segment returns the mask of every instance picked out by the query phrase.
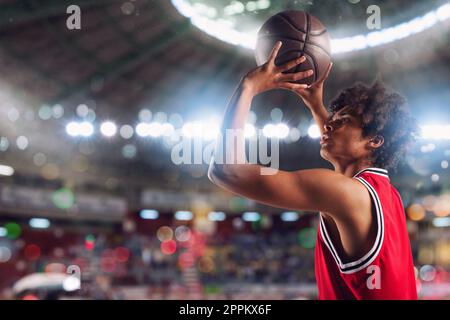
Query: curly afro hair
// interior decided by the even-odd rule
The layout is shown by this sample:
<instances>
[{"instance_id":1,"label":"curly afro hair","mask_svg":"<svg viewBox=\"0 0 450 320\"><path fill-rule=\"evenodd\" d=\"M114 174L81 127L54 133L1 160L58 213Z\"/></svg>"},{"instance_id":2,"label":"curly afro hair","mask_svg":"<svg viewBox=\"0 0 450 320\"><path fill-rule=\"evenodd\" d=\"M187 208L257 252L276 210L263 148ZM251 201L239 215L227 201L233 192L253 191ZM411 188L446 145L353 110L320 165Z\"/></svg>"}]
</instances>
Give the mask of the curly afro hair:
<instances>
[{"instance_id":1,"label":"curly afro hair","mask_svg":"<svg viewBox=\"0 0 450 320\"><path fill-rule=\"evenodd\" d=\"M332 101L330 110L333 114L346 106L350 106L351 112L357 117L361 118L363 133L364 137L380 135L384 138L384 142L382 146L373 151L371 161L374 166L387 169L395 169L401 160L418 137L420 131L416 121L409 112L405 98L396 92L389 92L381 80L376 80L370 87L358 82L351 87L345 89Z\"/></svg>"}]
</instances>

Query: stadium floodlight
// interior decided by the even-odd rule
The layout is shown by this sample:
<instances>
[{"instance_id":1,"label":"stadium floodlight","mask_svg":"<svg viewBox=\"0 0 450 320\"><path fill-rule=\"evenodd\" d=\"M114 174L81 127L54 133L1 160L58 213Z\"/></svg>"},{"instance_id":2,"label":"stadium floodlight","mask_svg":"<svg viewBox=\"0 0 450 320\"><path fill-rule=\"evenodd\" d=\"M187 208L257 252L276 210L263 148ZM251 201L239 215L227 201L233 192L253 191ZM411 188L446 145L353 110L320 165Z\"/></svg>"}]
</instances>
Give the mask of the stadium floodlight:
<instances>
[{"instance_id":1,"label":"stadium floodlight","mask_svg":"<svg viewBox=\"0 0 450 320\"><path fill-rule=\"evenodd\" d=\"M111 137L115 135L117 131L117 127L114 123L110 121L106 121L101 124L100 130L103 135L107 137Z\"/></svg>"},{"instance_id":2,"label":"stadium floodlight","mask_svg":"<svg viewBox=\"0 0 450 320\"><path fill-rule=\"evenodd\" d=\"M44 229L49 228L50 224L50 222L48 219L42 218L31 218L29 222L30 227L40 229Z\"/></svg>"},{"instance_id":3,"label":"stadium floodlight","mask_svg":"<svg viewBox=\"0 0 450 320\"><path fill-rule=\"evenodd\" d=\"M145 137L149 135L150 134L149 125L148 123L141 122L136 126L135 130L138 136Z\"/></svg>"},{"instance_id":4,"label":"stadium floodlight","mask_svg":"<svg viewBox=\"0 0 450 320\"><path fill-rule=\"evenodd\" d=\"M151 220L158 219L159 215L159 213L157 210L149 209L144 209L140 211L140 217L143 219L149 219Z\"/></svg>"},{"instance_id":5,"label":"stadium floodlight","mask_svg":"<svg viewBox=\"0 0 450 320\"><path fill-rule=\"evenodd\" d=\"M211 211L213 212L209 212L208 217L209 220L212 221L224 221L226 217L226 214L223 212Z\"/></svg>"},{"instance_id":6,"label":"stadium floodlight","mask_svg":"<svg viewBox=\"0 0 450 320\"><path fill-rule=\"evenodd\" d=\"M3 165L0 164L0 175L7 176L12 176L14 174L14 170L11 166Z\"/></svg>"},{"instance_id":7,"label":"stadium floodlight","mask_svg":"<svg viewBox=\"0 0 450 320\"><path fill-rule=\"evenodd\" d=\"M450 138L450 125L425 125L421 127L422 132L421 137L424 139L445 140L449 140Z\"/></svg>"},{"instance_id":8,"label":"stadium floodlight","mask_svg":"<svg viewBox=\"0 0 450 320\"><path fill-rule=\"evenodd\" d=\"M298 220L299 218L299 214L297 212L289 211L287 212L283 212L281 215L281 220L287 222L293 222Z\"/></svg>"},{"instance_id":9,"label":"stadium floodlight","mask_svg":"<svg viewBox=\"0 0 450 320\"><path fill-rule=\"evenodd\" d=\"M400 24L387 28L365 34L359 34L342 38L332 39L331 44L332 54L340 54L365 49L390 43L422 32L450 18L450 3L446 3L438 8L422 15ZM190 19L193 25L206 33L223 41L235 45L239 45L247 49L254 50L256 43L258 29L256 25L254 29L250 30L236 30L234 21L225 17L218 17L217 14L211 14L216 9L203 4L201 6L193 4L192 1L184 0L171 0L172 4L181 14ZM270 0L249 1L245 9L248 11L258 10L264 7L270 6ZM229 16L237 14L244 7L239 5L240 2L234 2L234 5L226 6L223 11L225 15Z\"/></svg>"},{"instance_id":10,"label":"stadium floodlight","mask_svg":"<svg viewBox=\"0 0 450 320\"><path fill-rule=\"evenodd\" d=\"M87 121L85 121L80 123L79 122L78 129L79 135L84 136L82 137L87 137L91 136L94 132L93 124Z\"/></svg>"},{"instance_id":11,"label":"stadium floodlight","mask_svg":"<svg viewBox=\"0 0 450 320\"><path fill-rule=\"evenodd\" d=\"M192 212L188 211L179 211L175 212L175 219L178 220L183 221L187 221L192 220L193 215Z\"/></svg>"},{"instance_id":12,"label":"stadium floodlight","mask_svg":"<svg viewBox=\"0 0 450 320\"><path fill-rule=\"evenodd\" d=\"M434 218L432 221L433 226L438 227L450 227L450 217L436 217L438 218Z\"/></svg>"},{"instance_id":13,"label":"stadium floodlight","mask_svg":"<svg viewBox=\"0 0 450 320\"><path fill-rule=\"evenodd\" d=\"M315 139L320 137L321 135L319 127L315 124L314 124L310 126L308 130L308 134L311 138Z\"/></svg>"},{"instance_id":14,"label":"stadium floodlight","mask_svg":"<svg viewBox=\"0 0 450 320\"><path fill-rule=\"evenodd\" d=\"M242 216L242 218L244 221L251 222L255 222L260 220L261 219L261 215L257 212L244 212Z\"/></svg>"}]
</instances>

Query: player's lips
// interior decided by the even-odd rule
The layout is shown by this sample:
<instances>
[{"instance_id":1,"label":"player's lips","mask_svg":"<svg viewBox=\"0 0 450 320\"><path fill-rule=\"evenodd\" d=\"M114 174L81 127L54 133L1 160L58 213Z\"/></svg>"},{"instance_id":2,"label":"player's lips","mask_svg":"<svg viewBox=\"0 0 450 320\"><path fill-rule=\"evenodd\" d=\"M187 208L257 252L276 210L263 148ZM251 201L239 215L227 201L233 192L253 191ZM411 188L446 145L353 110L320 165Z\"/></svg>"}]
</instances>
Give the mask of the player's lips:
<instances>
[{"instance_id":1,"label":"player's lips","mask_svg":"<svg viewBox=\"0 0 450 320\"><path fill-rule=\"evenodd\" d=\"M320 144L323 144L330 141L331 139L331 137L326 134L325 134L323 135L322 135L320 140Z\"/></svg>"}]
</instances>

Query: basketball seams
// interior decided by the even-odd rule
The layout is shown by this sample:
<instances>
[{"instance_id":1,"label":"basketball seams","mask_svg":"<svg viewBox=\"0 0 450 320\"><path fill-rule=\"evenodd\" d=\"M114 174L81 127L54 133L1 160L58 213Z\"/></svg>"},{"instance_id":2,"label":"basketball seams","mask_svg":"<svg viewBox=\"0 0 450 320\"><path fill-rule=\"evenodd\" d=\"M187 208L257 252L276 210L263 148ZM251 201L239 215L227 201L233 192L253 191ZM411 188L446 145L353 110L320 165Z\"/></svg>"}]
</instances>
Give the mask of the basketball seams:
<instances>
[{"instance_id":1,"label":"basketball seams","mask_svg":"<svg viewBox=\"0 0 450 320\"><path fill-rule=\"evenodd\" d=\"M280 17L286 22L293 28L297 31L307 34L308 34L311 36L319 36L327 32L327 30L323 25L323 29L321 30L309 30L305 31L296 26L290 19L291 18L287 17L282 13L279 13L281 14L276 15ZM310 19L310 15L308 13L307 15L308 19Z\"/></svg>"},{"instance_id":2,"label":"basketball seams","mask_svg":"<svg viewBox=\"0 0 450 320\"><path fill-rule=\"evenodd\" d=\"M273 37L283 39L299 42L303 43L306 42L300 39L295 38L282 35L272 34L263 34L259 36L259 38L268 37Z\"/></svg>"},{"instance_id":3,"label":"basketball seams","mask_svg":"<svg viewBox=\"0 0 450 320\"><path fill-rule=\"evenodd\" d=\"M305 12L307 27L307 31L305 39L305 41L303 49L303 54L305 55L307 52L306 48L307 44L309 45L308 41L309 39L309 35L311 27L311 18L309 14ZM313 75L314 79L313 82L317 81L317 65L313 55L308 54L308 55L310 58L313 65L313 69L314 71Z\"/></svg>"},{"instance_id":4,"label":"basketball seams","mask_svg":"<svg viewBox=\"0 0 450 320\"><path fill-rule=\"evenodd\" d=\"M310 36L315 36L313 37L319 36L327 32L327 29L325 29L321 31L310 31Z\"/></svg>"},{"instance_id":5,"label":"basketball seams","mask_svg":"<svg viewBox=\"0 0 450 320\"><path fill-rule=\"evenodd\" d=\"M291 10L278 13L270 19L263 25L258 33L258 41L255 50L257 56L266 56L269 50L268 47L273 47L273 42L280 41L285 42L285 46L281 50L280 55L284 56L284 59L290 59L291 55L296 57L304 55L307 59L308 63L303 65L304 68L298 65L288 73L295 73L301 71L305 68L314 70L313 75L306 81L309 83L314 83L320 78L325 67L322 63L327 64L331 58L331 53L329 47L329 38L325 26L315 17L304 11Z\"/></svg>"},{"instance_id":6,"label":"basketball seams","mask_svg":"<svg viewBox=\"0 0 450 320\"><path fill-rule=\"evenodd\" d=\"M293 28L297 31L301 32L305 34L307 34L307 31L303 30L302 30L293 24L288 17L285 16L281 13L276 16L279 16L281 18Z\"/></svg>"},{"instance_id":7,"label":"basketball seams","mask_svg":"<svg viewBox=\"0 0 450 320\"><path fill-rule=\"evenodd\" d=\"M303 50L304 52L306 45L307 41L308 43L309 37L309 33L311 28L310 15L307 13L303 13L305 14L306 22L306 27L305 42Z\"/></svg>"}]
</instances>

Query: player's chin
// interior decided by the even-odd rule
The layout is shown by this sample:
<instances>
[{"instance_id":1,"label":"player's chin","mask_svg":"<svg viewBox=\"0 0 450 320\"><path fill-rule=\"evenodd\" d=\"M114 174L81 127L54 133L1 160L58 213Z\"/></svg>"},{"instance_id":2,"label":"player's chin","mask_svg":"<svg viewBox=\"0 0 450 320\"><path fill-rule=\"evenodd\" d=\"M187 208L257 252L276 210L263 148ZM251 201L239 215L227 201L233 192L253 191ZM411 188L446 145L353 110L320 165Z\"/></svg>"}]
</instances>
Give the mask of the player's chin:
<instances>
[{"instance_id":1,"label":"player's chin","mask_svg":"<svg viewBox=\"0 0 450 320\"><path fill-rule=\"evenodd\" d=\"M340 148L336 148L336 147L337 146L332 143L325 143L320 145L320 154L323 159L329 161L335 158L336 153L340 153L336 151Z\"/></svg>"},{"instance_id":2,"label":"player's chin","mask_svg":"<svg viewBox=\"0 0 450 320\"><path fill-rule=\"evenodd\" d=\"M326 145L321 145L320 154L320 155L323 159L328 161L331 160L331 154L328 146Z\"/></svg>"}]
</instances>

